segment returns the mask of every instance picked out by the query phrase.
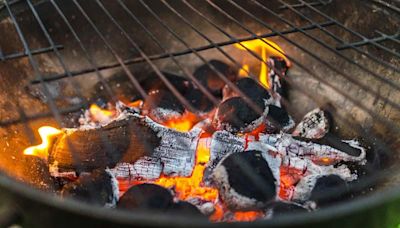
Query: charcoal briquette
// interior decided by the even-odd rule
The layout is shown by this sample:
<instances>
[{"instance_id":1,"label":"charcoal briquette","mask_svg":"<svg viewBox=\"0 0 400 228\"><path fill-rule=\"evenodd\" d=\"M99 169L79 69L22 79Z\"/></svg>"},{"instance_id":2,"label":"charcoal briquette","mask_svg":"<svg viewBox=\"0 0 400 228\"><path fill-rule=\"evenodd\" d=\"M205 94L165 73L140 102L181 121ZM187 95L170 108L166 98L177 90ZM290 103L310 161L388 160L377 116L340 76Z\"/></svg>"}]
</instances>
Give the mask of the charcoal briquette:
<instances>
[{"instance_id":1,"label":"charcoal briquette","mask_svg":"<svg viewBox=\"0 0 400 228\"><path fill-rule=\"evenodd\" d=\"M347 196L349 191L348 188L348 184L342 178L337 175L329 175L318 178L311 192L310 200L316 202L318 206L322 206L333 203L337 201L345 199Z\"/></svg>"}]
</instances>

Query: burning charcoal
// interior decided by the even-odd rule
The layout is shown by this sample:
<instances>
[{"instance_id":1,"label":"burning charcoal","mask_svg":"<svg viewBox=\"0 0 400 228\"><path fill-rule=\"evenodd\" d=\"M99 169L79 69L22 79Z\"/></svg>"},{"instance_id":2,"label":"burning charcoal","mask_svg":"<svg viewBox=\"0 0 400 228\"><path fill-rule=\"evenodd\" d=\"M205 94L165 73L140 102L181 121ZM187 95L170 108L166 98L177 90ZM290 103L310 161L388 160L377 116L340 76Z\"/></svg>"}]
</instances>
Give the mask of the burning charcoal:
<instances>
[{"instance_id":1,"label":"burning charcoal","mask_svg":"<svg viewBox=\"0 0 400 228\"><path fill-rule=\"evenodd\" d=\"M176 203L175 203L169 208L167 212L170 213L181 215L196 216L200 217L204 217L204 216L197 207L190 203L184 201L180 201Z\"/></svg>"},{"instance_id":2,"label":"burning charcoal","mask_svg":"<svg viewBox=\"0 0 400 228\"><path fill-rule=\"evenodd\" d=\"M295 123L291 117L284 108L280 108L280 107L274 105L270 105L267 117L267 129L268 133L276 133L280 131L286 132L293 128Z\"/></svg>"},{"instance_id":3,"label":"burning charcoal","mask_svg":"<svg viewBox=\"0 0 400 228\"><path fill-rule=\"evenodd\" d=\"M96 170L89 174L83 174L75 181L64 186L61 192L61 196L66 197L73 198L77 200L87 202L87 203L110 207L115 206L119 196L118 183L114 176L110 172L103 170Z\"/></svg>"},{"instance_id":4,"label":"burning charcoal","mask_svg":"<svg viewBox=\"0 0 400 228\"><path fill-rule=\"evenodd\" d=\"M65 129L54 139L49 147L43 153L47 153L51 172L53 176L57 176L63 172L89 172L95 169L109 167L114 167L117 163L122 162L133 163L142 157L151 155L155 149L160 145L160 139L157 135L157 131L151 128L150 124L145 119L135 115L127 114L121 114L120 117L107 125L95 128Z\"/></svg>"},{"instance_id":5,"label":"burning charcoal","mask_svg":"<svg viewBox=\"0 0 400 228\"><path fill-rule=\"evenodd\" d=\"M166 211L173 208L173 199L172 195L170 191L164 188L157 185L151 184L141 184L132 187L121 197L117 204L117 209L133 210L138 209L153 210Z\"/></svg>"},{"instance_id":6,"label":"burning charcoal","mask_svg":"<svg viewBox=\"0 0 400 228\"><path fill-rule=\"evenodd\" d=\"M275 198L276 194L276 180L267 162L263 157L261 151L247 151L242 153L234 153L225 158L215 169L212 176L216 186L219 190L220 196L229 209L236 211L254 210L264 207L267 203Z\"/></svg>"},{"instance_id":7,"label":"burning charcoal","mask_svg":"<svg viewBox=\"0 0 400 228\"><path fill-rule=\"evenodd\" d=\"M216 116L216 120L217 128L222 130L226 130L233 133L242 132L249 132L257 128L260 124L264 122L265 117L269 109L264 106L260 105L261 110L265 110L263 115L258 114L256 111L251 108L243 98L239 97L232 97L220 104Z\"/></svg>"},{"instance_id":8,"label":"burning charcoal","mask_svg":"<svg viewBox=\"0 0 400 228\"><path fill-rule=\"evenodd\" d=\"M318 178L311 192L310 200L316 202L318 206L321 206L332 203L339 200L346 198L348 194L348 184L340 177L336 175L329 175Z\"/></svg>"},{"instance_id":9,"label":"burning charcoal","mask_svg":"<svg viewBox=\"0 0 400 228\"><path fill-rule=\"evenodd\" d=\"M258 105L263 109L266 104L270 104L272 101L271 95L269 93L265 88L256 81L254 79L246 77L246 78L239 79L235 84L242 93L248 96L252 101ZM240 95L236 93L233 89L227 86L224 89L224 100L228 99L232 97L240 97Z\"/></svg>"},{"instance_id":10,"label":"burning charcoal","mask_svg":"<svg viewBox=\"0 0 400 228\"><path fill-rule=\"evenodd\" d=\"M282 77L285 76L289 68L288 62L283 58L281 57L272 56L274 57L270 57L267 61L268 68L269 70L268 74L271 84L271 88L270 88L273 93L277 94L280 96L286 97L286 91L287 93L286 85L284 80L282 80Z\"/></svg>"},{"instance_id":11,"label":"burning charcoal","mask_svg":"<svg viewBox=\"0 0 400 228\"><path fill-rule=\"evenodd\" d=\"M269 204L267 208L268 208L268 211L271 217L276 217L287 214L292 213L307 212L307 209L299 205L293 203L287 202L274 202L270 204Z\"/></svg>"},{"instance_id":12,"label":"burning charcoal","mask_svg":"<svg viewBox=\"0 0 400 228\"><path fill-rule=\"evenodd\" d=\"M209 100L203 92L198 89L194 89L190 91L189 91L187 95L186 96L187 100L191 103L191 105L201 112L205 113L210 112L213 108L214 110L215 106L213 102Z\"/></svg>"},{"instance_id":13,"label":"burning charcoal","mask_svg":"<svg viewBox=\"0 0 400 228\"><path fill-rule=\"evenodd\" d=\"M185 111L185 109L181 103L172 93L165 90L152 90L148 95L148 96L144 103L143 109L143 113L148 116L152 119L159 123L164 123L171 119L176 119L181 117Z\"/></svg>"},{"instance_id":14,"label":"burning charcoal","mask_svg":"<svg viewBox=\"0 0 400 228\"><path fill-rule=\"evenodd\" d=\"M222 98L222 90L226 84L221 78L211 67L205 64L198 68L194 73L194 75L201 83L203 85L208 89L209 89L212 94L217 97ZM232 81L236 80L237 75L237 71L230 66L223 62L218 60L212 60L207 63L215 68L215 69L229 80Z\"/></svg>"},{"instance_id":15,"label":"burning charcoal","mask_svg":"<svg viewBox=\"0 0 400 228\"><path fill-rule=\"evenodd\" d=\"M146 79L140 82L141 85L148 94L152 91L160 90L169 91L170 91L161 78L154 72L152 73L146 77ZM188 91L192 89L192 87L191 83L182 76L180 76L170 73L166 72L162 72L162 73L175 88L182 94L186 94Z\"/></svg>"},{"instance_id":16,"label":"burning charcoal","mask_svg":"<svg viewBox=\"0 0 400 228\"><path fill-rule=\"evenodd\" d=\"M316 139L324 137L328 132L330 127L331 117L329 113L318 108L314 110L305 115L303 119L297 126L291 135L298 136L305 138Z\"/></svg>"}]
</instances>

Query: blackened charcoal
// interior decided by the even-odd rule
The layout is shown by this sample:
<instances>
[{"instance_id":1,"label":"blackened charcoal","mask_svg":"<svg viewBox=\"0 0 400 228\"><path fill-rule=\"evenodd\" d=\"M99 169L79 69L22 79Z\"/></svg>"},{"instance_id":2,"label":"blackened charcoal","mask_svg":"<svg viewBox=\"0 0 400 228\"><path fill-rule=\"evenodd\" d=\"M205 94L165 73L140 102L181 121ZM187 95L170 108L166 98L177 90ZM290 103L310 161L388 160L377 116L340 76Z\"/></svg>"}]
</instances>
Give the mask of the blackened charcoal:
<instances>
[{"instance_id":1,"label":"blackened charcoal","mask_svg":"<svg viewBox=\"0 0 400 228\"><path fill-rule=\"evenodd\" d=\"M294 122L290 115L289 115L285 109L274 105L270 105L269 108L267 118L267 129L269 133L276 133L282 130L282 131L286 132L290 130L290 129L294 127Z\"/></svg>"},{"instance_id":2,"label":"blackened charcoal","mask_svg":"<svg viewBox=\"0 0 400 228\"><path fill-rule=\"evenodd\" d=\"M224 76L230 81L234 81L237 76L237 70L236 70L227 64L221 61L217 60L211 60L206 64L202 65L195 70L194 75L200 82L204 86L211 91L212 95L222 98L222 90L226 84L224 80L223 81L217 72L221 73ZM215 72L209 65L213 66L216 70Z\"/></svg>"},{"instance_id":3,"label":"blackened charcoal","mask_svg":"<svg viewBox=\"0 0 400 228\"><path fill-rule=\"evenodd\" d=\"M186 98L191 104L194 107L198 110L204 113L210 112L211 110L215 108L215 106L213 102L209 100L205 94L201 91L198 89L193 89L187 93Z\"/></svg>"},{"instance_id":4,"label":"blackened charcoal","mask_svg":"<svg viewBox=\"0 0 400 228\"><path fill-rule=\"evenodd\" d=\"M348 184L340 177L336 175L329 175L318 178L311 192L310 200L316 202L318 206L322 206L333 203L346 198L349 192L348 188Z\"/></svg>"},{"instance_id":5,"label":"blackened charcoal","mask_svg":"<svg viewBox=\"0 0 400 228\"><path fill-rule=\"evenodd\" d=\"M225 158L213 171L212 178L219 190L220 196L229 209L234 210L253 210L264 207L267 203L275 198L276 194L276 181L268 164L262 155L262 152L253 150L240 153L234 153Z\"/></svg>"},{"instance_id":6,"label":"blackened charcoal","mask_svg":"<svg viewBox=\"0 0 400 228\"><path fill-rule=\"evenodd\" d=\"M204 217L204 216L197 207L190 203L183 201L179 201L179 202L172 204L171 208L169 208L167 212L170 213L178 215L186 215L191 216Z\"/></svg>"},{"instance_id":7,"label":"blackened charcoal","mask_svg":"<svg viewBox=\"0 0 400 228\"><path fill-rule=\"evenodd\" d=\"M243 98L239 97L233 97L226 100L219 105L216 117L217 128L222 130L226 130L233 133L240 132L248 132L253 130L262 123L264 119L264 115L256 112ZM265 109L265 107L260 106L261 111Z\"/></svg>"},{"instance_id":8,"label":"blackened charcoal","mask_svg":"<svg viewBox=\"0 0 400 228\"><path fill-rule=\"evenodd\" d=\"M246 77L246 78L239 79L239 80L235 82L235 84L240 91L247 96L254 102L258 105L262 106L263 107L264 106L266 101L268 102L271 98L271 96L267 90L259 83L253 79L251 78ZM240 95L236 93L233 89L228 86L224 88L224 99L227 99L231 97L236 97L240 96Z\"/></svg>"},{"instance_id":9,"label":"blackened charcoal","mask_svg":"<svg viewBox=\"0 0 400 228\"><path fill-rule=\"evenodd\" d=\"M102 170L96 170L89 174L83 174L75 181L71 183L66 184L63 188L61 192L62 197L74 198L74 199L92 204L103 206L114 206L117 201L119 192L118 191L118 185L117 181L108 171Z\"/></svg>"},{"instance_id":10,"label":"blackened charcoal","mask_svg":"<svg viewBox=\"0 0 400 228\"><path fill-rule=\"evenodd\" d=\"M289 68L285 59L281 57L273 56L268 59L267 63L269 67L269 69L271 69L280 76L280 75L282 76L286 75L287 72Z\"/></svg>"},{"instance_id":11,"label":"blackened charcoal","mask_svg":"<svg viewBox=\"0 0 400 228\"><path fill-rule=\"evenodd\" d=\"M329 131L330 125L332 121L332 119L331 115L327 112L318 108L313 110L304 116L303 120L298 124L292 134L296 136L304 137L305 138L316 139L324 137Z\"/></svg>"},{"instance_id":12,"label":"blackened charcoal","mask_svg":"<svg viewBox=\"0 0 400 228\"><path fill-rule=\"evenodd\" d=\"M172 195L170 191L160 186L152 184L141 184L132 187L121 197L117 204L117 209L132 210L139 209L152 210L165 211L173 207L173 199Z\"/></svg>"},{"instance_id":13,"label":"blackened charcoal","mask_svg":"<svg viewBox=\"0 0 400 228\"><path fill-rule=\"evenodd\" d=\"M165 90L152 90L148 95L144 103L143 109L143 113L145 114L157 122L163 122L167 121L171 118L179 118L185 111L185 109L181 102L170 92Z\"/></svg>"},{"instance_id":14,"label":"blackened charcoal","mask_svg":"<svg viewBox=\"0 0 400 228\"><path fill-rule=\"evenodd\" d=\"M143 80L140 83L144 90L148 93L155 90L162 90L169 91L168 87L167 87L162 79L154 72L145 77L147 78ZM162 73L165 77L181 94L185 94L191 89L192 89L191 83L183 77L170 73L166 72L162 72Z\"/></svg>"},{"instance_id":15,"label":"blackened charcoal","mask_svg":"<svg viewBox=\"0 0 400 228\"><path fill-rule=\"evenodd\" d=\"M306 211L308 210L303 207L293 203L285 202L274 202L270 204L269 204L267 208L272 213L272 217L276 217L287 214L291 213L308 212Z\"/></svg>"}]
</instances>

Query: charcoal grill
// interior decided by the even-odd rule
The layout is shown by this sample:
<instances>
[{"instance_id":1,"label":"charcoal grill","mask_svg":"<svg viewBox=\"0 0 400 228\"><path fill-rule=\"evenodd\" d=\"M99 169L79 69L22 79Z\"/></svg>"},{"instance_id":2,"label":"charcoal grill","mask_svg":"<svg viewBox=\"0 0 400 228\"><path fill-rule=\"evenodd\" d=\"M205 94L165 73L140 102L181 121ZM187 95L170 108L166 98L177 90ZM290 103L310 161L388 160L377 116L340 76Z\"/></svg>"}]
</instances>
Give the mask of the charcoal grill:
<instances>
[{"instance_id":1,"label":"charcoal grill","mask_svg":"<svg viewBox=\"0 0 400 228\"><path fill-rule=\"evenodd\" d=\"M245 224L255 226L308 226L313 225L390 227L400 222L396 215L399 211L398 169L400 86L400 67L399 39L400 2L396 0L360 0L350 1L328 0L282 0L264 1L260 0L242 1L227 0L131 1L108 1L6 0L0 2L0 51L1 99L0 103L2 148L0 185L10 200L11 210L3 217L4 225L11 224L21 215L25 224L42 227L85 225L99 227L115 225L127 226L213 226L203 221L183 216L172 217L154 212L139 211L134 214L118 211L112 211L69 200L63 200L28 186L37 174L29 169L33 164L20 153L27 147L38 142L36 130L43 123L58 127L70 127L80 111L87 108L94 97L92 87L100 83L104 89L105 96L110 100L116 100L115 88L109 81L116 75L124 75L139 95L147 96L138 82L153 71L184 106L194 113L198 112L164 75L165 71L178 72L194 83L213 102L219 101L203 87L191 73L196 66L207 63L209 59L220 59L240 68L242 59L247 58L254 62L265 62L259 54L245 47L245 52L235 49L232 45L245 41L267 38L278 43L285 50L287 58L293 63L287 81L291 89L288 98L284 100L295 119L299 119L309 110L317 106L330 106L329 111L335 116L334 133L347 138L360 138L374 152L369 153L371 163L365 168L368 175L358 183L359 193L352 201L339 203L312 213L287 215L275 219ZM212 70L236 91L235 85L211 66ZM252 102L245 94L241 94L245 101Z\"/></svg>"}]
</instances>

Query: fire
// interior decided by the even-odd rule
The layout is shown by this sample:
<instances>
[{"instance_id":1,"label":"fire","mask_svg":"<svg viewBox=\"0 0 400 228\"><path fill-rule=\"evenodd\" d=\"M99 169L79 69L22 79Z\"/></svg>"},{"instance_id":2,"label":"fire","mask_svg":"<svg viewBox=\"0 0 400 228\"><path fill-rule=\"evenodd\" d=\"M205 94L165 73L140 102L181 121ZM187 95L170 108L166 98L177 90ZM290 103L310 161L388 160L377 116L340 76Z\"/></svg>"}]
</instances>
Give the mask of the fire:
<instances>
[{"instance_id":1,"label":"fire","mask_svg":"<svg viewBox=\"0 0 400 228\"><path fill-rule=\"evenodd\" d=\"M268 74L268 67L266 63L268 57L274 56L284 58L287 63L289 67L290 63L284 54L284 51L275 43L264 38L263 39L259 39L242 42L239 44L235 44L235 48L236 47L242 50L246 50L246 48L259 54L262 59L260 67L259 78L260 83L269 89L271 87L271 83ZM239 76L247 76L250 68L248 63L244 63L241 70L239 72Z\"/></svg>"},{"instance_id":2,"label":"fire","mask_svg":"<svg viewBox=\"0 0 400 228\"><path fill-rule=\"evenodd\" d=\"M109 120L116 116L116 112L115 110L111 110L103 109L96 104L92 104L89 109L89 113L91 117L91 119L97 122L104 123L109 122Z\"/></svg>"},{"instance_id":3,"label":"fire","mask_svg":"<svg viewBox=\"0 0 400 228\"><path fill-rule=\"evenodd\" d=\"M203 186L203 175L206 165L210 158L210 143L211 143L209 138L201 138L199 141L197 150L195 166L191 176L189 177L162 177L155 181L155 183L166 188L172 188L177 192L177 197L181 200L187 200L191 198L199 198L207 201L216 202L218 198L218 190L214 188L210 187Z\"/></svg>"},{"instance_id":4,"label":"fire","mask_svg":"<svg viewBox=\"0 0 400 228\"><path fill-rule=\"evenodd\" d=\"M51 144L52 139L56 136L61 134L62 132L61 130L48 126L43 126L38 129L39 134L41 138L42 142L40 145L33 146L29 147L23 151L23 154L26 155L36 156L41 158L47 160L48 156L48 150Z\"/></svg>"},{"instance_id":5,"label":"fire","mask_svg":"<svg viewBox=\"0 0 400 228\"><path fill-rule=\"evenodd\" d=\"M178 118L172 118L162 124L170 128L174 129L178 131L186 132L192 129L192 128L198 121L198 117L194 114L189 112L185 112L182 117Z\"/></svg>"}]
</instances>

